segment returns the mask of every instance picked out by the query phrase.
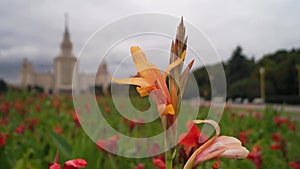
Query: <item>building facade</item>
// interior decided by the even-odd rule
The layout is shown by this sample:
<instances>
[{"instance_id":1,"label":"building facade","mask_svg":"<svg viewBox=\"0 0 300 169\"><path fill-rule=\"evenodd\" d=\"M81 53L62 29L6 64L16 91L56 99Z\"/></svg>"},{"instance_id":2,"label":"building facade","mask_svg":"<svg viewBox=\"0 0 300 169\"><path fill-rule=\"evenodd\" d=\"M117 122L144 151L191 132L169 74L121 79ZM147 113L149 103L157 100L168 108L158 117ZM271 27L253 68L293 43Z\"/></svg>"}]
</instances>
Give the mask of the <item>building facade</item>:
<instances>
[{"instance_id":1,"label":"building facade","mask_svg":"<svg viewBox=\"0 0 300 169\"><path fill-rule=\"evenodd\" d=\"M72 43L70 39L70 35L69 33L68 26L66 23L63 38L60 47L60 52L58 56L54 58L53 72L41 73L35 71L33 65L29 60L25 58L22 63L20 74L20 85L22 88L33 87L38 87L43 88L45 92L53 93L57 94L72 93L73 88L80 89L75 91L85 92L89 92L92 88L96 86L100 86L103 94L107 93L107 90L109 82L109 75L106 63L102 63L99 67L97 73L93 74L80 73L78 69L79 62L72 52Z\"/></svg>"}]
</instances>

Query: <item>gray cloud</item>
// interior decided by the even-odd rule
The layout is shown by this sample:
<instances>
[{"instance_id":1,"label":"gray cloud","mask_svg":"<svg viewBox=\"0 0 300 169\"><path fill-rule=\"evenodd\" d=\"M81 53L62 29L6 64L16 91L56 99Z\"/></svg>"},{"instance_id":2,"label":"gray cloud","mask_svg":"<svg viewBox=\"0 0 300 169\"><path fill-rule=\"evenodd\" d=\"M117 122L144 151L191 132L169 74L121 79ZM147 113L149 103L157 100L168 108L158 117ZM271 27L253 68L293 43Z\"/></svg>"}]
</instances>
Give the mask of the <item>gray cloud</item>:
<instances>
[{"instance_id":1,"label":"gray cloud","mask_svg":"<svg viewBox=\"0 0 300 169\"><path fill-rule=\"evenodd\" d=\"M69 24L75 55L78 55L81 48L89 37L99 28L121 17L144 12L155 12L173 15L177 17L184 16L184 19L198 28L211 40L223 60L227 60L230 56L232 51L237 45L241 45L245 50L246 55L253 56L258 59L264 54L272 52L282 48L289 49L293 47L299 47L300 33L299 35L300 22L296 19L300 14L300 1L296 0L245 0L241 1L235 0L220 1L216 0L208 0L174 1L170 0L162 1L155 1L151 0L137 1L132 0L126 1L84 1L77 0L59 1L45 0L47 1L22 0L18 1L2 0L0 3L0 18L1 22L0 31L0 76L11 81L17 81L19 64L25 56L35 63L40 63L47 66L37 66L37 70L43 70L49 67L52 63L53 58L59 54L59 45L61 41L64 27L64 13L68 12L70 16ZM124 55L128 55L129 48L122 52L123 48L115 51L116 57L108 61L113 68ZM149 46L153 45L149 42Z\"/></svg>"}]
</instances>

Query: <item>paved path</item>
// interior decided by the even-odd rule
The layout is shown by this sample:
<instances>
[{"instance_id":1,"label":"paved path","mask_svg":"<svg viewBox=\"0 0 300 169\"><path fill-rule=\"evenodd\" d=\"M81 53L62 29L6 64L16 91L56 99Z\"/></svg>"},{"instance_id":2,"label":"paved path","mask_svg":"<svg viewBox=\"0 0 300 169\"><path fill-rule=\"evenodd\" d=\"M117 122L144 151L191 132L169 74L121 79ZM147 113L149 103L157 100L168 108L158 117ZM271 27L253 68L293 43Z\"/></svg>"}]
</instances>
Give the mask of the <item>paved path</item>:
<instances>
[{"instance_id":1,"label":"paved path","mask_svg":"<svg viewBox=\"0 0 300 169\"><path fill-rule=\"evenodd\" d=\"M230 107L239 108L247 108L255 110L263 110L267 107L265 106L269 106L277 110L283 110L287 112L291 112L300 113L300 106L298 105L292 105L276 104L243 104L229 103Z\"/></svg>"},{"instance_id":2,"label":"paved path","mask_svg":"<svg viewBox=\"0 0 300 169\"><path fill-rule=\"evenodd\" d=\"M294 105L276 104L251 104L253 103L244 104L232 103L234 102L228 103L229 102L225 103L230 107L237 108L247 109L258 110L263 110L267 107L272 107L272 108L280 111L281 110L288 112L299 113L300 116L300 105ZM207 101L203 102L196 99L192 100L189 101L194 105L198 105L203 104L207 106L210 105L210 101ZM219 107L218 106L218 104L221 106L224 104L220 104L215 102L215 106Z\"/></svg>"}]
</instances>

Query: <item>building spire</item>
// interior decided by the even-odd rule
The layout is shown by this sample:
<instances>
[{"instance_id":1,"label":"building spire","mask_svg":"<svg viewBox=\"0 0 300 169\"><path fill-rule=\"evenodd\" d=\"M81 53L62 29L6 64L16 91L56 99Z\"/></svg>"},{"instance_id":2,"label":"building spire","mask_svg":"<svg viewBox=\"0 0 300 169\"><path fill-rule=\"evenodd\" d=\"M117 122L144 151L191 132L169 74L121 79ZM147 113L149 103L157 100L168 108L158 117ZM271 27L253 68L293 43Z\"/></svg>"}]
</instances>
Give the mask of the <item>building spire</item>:
<instances>
[{"instance_id":1,"label":"building spire","mask_svg":"<svg viewBox=\"0 0 300 169\"><path fill-rule=\"evenodd\" d=\"M65 22L64 20L65 24L65 29L63 37L63 40L61 44L62 55L65 56L71 56L72 52L72 44L70 40L70 36L68 28L68 22L69 18L68 13L65 13Z\"/></svg>"},{"instance_id":2,"label":"building spire","mask_svg":"<svg viewBox=\"0 0 300 169\"><path fill-rule=\"evenodd\" d=\"M65 13L65 32L68 32L68 21L69 17L68 13Z\"/></svg>"}]
</instances>

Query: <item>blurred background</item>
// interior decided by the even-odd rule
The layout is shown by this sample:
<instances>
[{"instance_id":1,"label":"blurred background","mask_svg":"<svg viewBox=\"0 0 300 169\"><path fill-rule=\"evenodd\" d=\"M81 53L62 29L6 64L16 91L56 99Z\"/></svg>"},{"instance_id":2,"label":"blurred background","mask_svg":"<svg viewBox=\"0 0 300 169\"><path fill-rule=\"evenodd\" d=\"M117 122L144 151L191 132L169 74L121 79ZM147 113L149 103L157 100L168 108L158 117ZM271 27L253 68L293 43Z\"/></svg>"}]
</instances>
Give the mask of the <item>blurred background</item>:
<instances>
[{"instance_id":1,"label":"blurred background","mask_svg":"<svg viewBox=\"0 0 300 169\"><path fill-rule=\"evenodd\" d=\"M158 2L152 1L133 1L119 2L111 1L107 2L93 1L88 2L76 1L65 1L61 2L51 1L5 1L1 2L0 53L0 78L9 84L17 85L21 83L22 63L25 58L32 64L32 68L35 73L44 74L55 71L54 60L60 53L60 46L67 26L70 37L70 41L73 45L72 52L76 58L88 38L97 30L107 24L117 19L134 14L149 12L169 14L178 17L182 16L206 35L216 49L223 62L227 78L227 89L228 97L233 101L237 98L236 102L241 102L245 99L250 102L261 97L269 102L299 104L299 65L299 42L300 36L298 32L300 25L296 18L299 14L299 2L295 0L283 1L279 0L273 1L245 1L239 2L231 0L225 2L213 1L194 1L175 3L171 1ZM198 82L201 96L210 100L210 90L208 78L204 68L194 67L193 72ZM107 72L112 73L116 66L122 59L118 60L106 60ZM86 67L79 72L88 73L93 71ZM42 81L50 81L41 76ZM123 49L128 53L128 47ZM260 79L264 81L261 87ZM219 63L211 63L212 66ZM128 77L131 74L123 74ZM48 86L45 92L50 90ZM259 90L264 87L264 91Z\"/></svg>"},{"instance_id":2,"label":"blurred background","mask_svg":"<svg viewBox=\"0 0 300 169\"><path fill-rule=\"evenodd\" d=\"M150 168L163 168L164 155L138 159L132 159L114 155L100 147L104 144L109 145L116 152L130 149L133 153L141 148L154 154L161 147L154 145L128 147L118 144L118 135L109 138L103 128L96 123L94 130L104 134L96 143L90 139L82 128L71 97L73 74L78 75L73 84L79 88L79 92L97 92L96 100L105 120L118 132L130 137L146 137L153 136L162 132L160 120L157 119L150 123L143 123L143 119L128 119L119 113L110 95L111 84L110 77L125 56L129 56L129 44L120 45L114 58L105 60L99 65L76 67L77 59L82 48L94 32L118 19L140 13L160 13L178 17L178 24L181 16L187 22L199 29L209 40L222 60L218 62L209 62L206 67L196 62L191 72L195 78L201 97L200 101L194 98L195 91L188 87L185 92L189 101L187 113L197 108L197 119L206 119L212 102L226 103L224 112L214 112L220 119L221 134L233 136L239 139L250 152L248 159L238 160L222 159L221 168L287 168L300 169L299 143L300 137L299 129L300 121L300 19L300 0L235 0L219 1L215 0L165 1L149 0L137 1L133 0L121 1L90 1L72 0L60 1L46 0L42 1L28 0L0 0L0 6L0 168L26 169L45 168L54 159L56 151L60 152L59 164L71 159L80 158L85 159L88 164L87 168L133 168L137 169ZM206 68L213 68L220 65L224 67L227 84L227 98L212 98L210 81ZM132 105L139 111L147 111L150 106L148 98L141 99L132 85L129 90ZM175 169L182 168L189 156L185 151L196 149L179 143L174 163ZM120 69L120 77L130 77L135 69L131 66ZM88 103L79 111L88 114L94 111ZM214 160L196 166L196 168L211 168ZM201 130L196 130L196 143L199 144ZM156 39L147 46L158 45L163 42ZM153 57L151 61L158 63L162 62L159 57ZM123 111L128 111L128 105L119 105ZM98 59L92 57L87 61L91 63ZM132 25L133 30L142 24ZM171 42L167 41L166 45L169 47ZM187 126L178 126L183 130ZM174 37L176 33L176 27L174 27ZM111 33L107 38L115 36ZM215 81L218 85L218 77Z\"/></svg>"}]
</instances>

